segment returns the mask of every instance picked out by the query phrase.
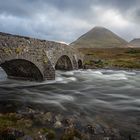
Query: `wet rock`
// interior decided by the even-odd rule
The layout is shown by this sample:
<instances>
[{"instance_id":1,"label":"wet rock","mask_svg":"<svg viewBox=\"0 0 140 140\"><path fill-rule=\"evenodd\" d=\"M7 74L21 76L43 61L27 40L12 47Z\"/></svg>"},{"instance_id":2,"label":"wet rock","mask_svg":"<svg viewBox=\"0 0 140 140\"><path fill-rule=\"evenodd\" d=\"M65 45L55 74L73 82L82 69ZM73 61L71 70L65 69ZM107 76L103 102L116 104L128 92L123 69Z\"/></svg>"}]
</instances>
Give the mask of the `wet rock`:
<instances>
[{"instance_id":1,"label":"wet rock","mask_svg":"<svg viewBox=\"0 0 140 140\"><path fill-rule=\"evenodd\" d=\"M33 139L36 140L47 140L46 137L47 136L42 135L38 135L38 136Z\"/></svg>"},{"instance_id":2,"label":"wet rock","mask_svg":"<svg viewBox=\"0 0 140 140\"><path fill-rule=\"evenodd\" d=\"M16 137L23 137L24 136L24 132L20 130L18 130L14 129L16 130L12 130L13 135Z\"/></svg>"},{"instance_id":3,"label":"wet rock","mask_svg":"<svg viewBox=\"0 0 140 140\"><path fill-rule=\"evenodd\" d=\"M18 120L19 120L23 118L23 115L21 114L16 114L17 121Z\"/></svg>"},{"instance_id":4,"label":"wet rock","mask_svg":"<svg viewBox=\"0 0 140 140\"><path fill-rule=\"evenodd\" d=\"M53 116L51 112L48 112L43 115L43 120L46 121L51 122L53 120Z\"/></svg>"},{"instance_id":5,"label":"wet rock","mask_svg":"<svg viewBox=\"0 0 140 140\"><path fill-rule=\"evenodd\" d=\"M0 132L0 139L5 140L16 140L16 139L24 136L24 132L23 131L12 128L8 128Z\"/></svg>"},{"instance_id":6,"label":"wet rock","mask_svg":"<svg viewBox=\"0 0 140 140\"><path fill-rule=\"evenodd\" d=\"M3 140L16 140L16 137L11 134L2 134L1 136L0 134L0 139Z\"/></svg>"},{"instance_id":7,"label":"wet rock","mask_svg":"<svg viewBox=\"0 0 140 140\"><path fill-rule=\"evenodd\" d=\"M130 140L137 140L139 139L135 139L129 134L131 133L126 133L126 131L121 131L121 134L119 130L120 129L112 128L100 120L96 121L89 120L88 122L89 124L87 125L86 121L85 121L74 116L63 116L60 114L56 114L51 112L43 113L45 112L33 113L35 111L31 110L29 111L30 113L29 114L11 113L0 114L0 140L13 140L17 139L22 140ZM30 129L33 128L32 130Z\"/></svg>"},{"instance_id":8,"label":"wet rock","mask_svg":"<svg viewBox=\"0 0 140 140\"><path fill-rule=\"evenodd\" d=\"M74 136L73 140L81 140L79 138L75 137Z\"/></svg>"},{"instance_id":9,"label":"wet rock","mask_svg":"<svg viewBox=\"0 0 140 140\"><path fill-rule=\"evenodd\" d=\"M73 127L74 125L74 120L71 118L67 119L64 119L63 122L64 126Z\"/></svg>"},{"instance_id":10,"label":"wet rock","mask_svg":"<svg viewBox=\"0 0 140 140\"><path fill-rule=\"evenodd\" d=\"M20 140L32 140L34 139L30 136L27 135L25 136Z\"/></svg>"},{"instance_id":11,"label":"wet rock","mask_svg":"<svg viewBox=\"0 0 140 140\"><path fill-rule=\"evenodd\" d=\"M38 131L34 139L37 140L46 140L46 138L44 134L43 135L41 131Z\"/></svg>"},{"instance_id":12,"label":"wet rock","mask_svg":"<svg viewBox=\"0 0 140 140\"><path fill-rule=\"evenodd\" d=\"M0 113L0 117L4 116L2 115L4 114Z\"/></svg>"},{"instance_id":13,"label":"wet rock","mask_svg":"<svg viewBox=\"0 0 140 140\"><path fill-rule=\"evenodd\" d=\"M112 127L111 134L111 138L113 139L114 138L118 138L119 140L120 136L121 138L119 130L114 128L114 130Z\"/></svg>"},{"instance_id":14,"label":"wet rock","mask_svg":"<svg viewBox=\"0 0 140 140\"><path fill-rule=\"evenodd\" d=\"M42 131L45 136L46 139L48 140L52 140L56 138L56 134L54 130L46 128L42 128L44 129Z\"/></svg>"},{"instance_id":15,"label":"wet rock","mask_svg":"<svg viewBox=\"0 0 140 140\"><path fill-rule=\"evenodd\" d=\"M77 130L73 128L67 128L61 138L61 140L73 140L75 138L79 139L78 138L81 140L82 138L82 137L81 133Z\"/></svg>"},{"instance_id":16,"label":"wet rock","mask_svg":"<svg viewBox=\"0 0 140 140\"><path fill-rule=\"evenodd\" d=\"M77 129L82 132L83 131L85 130L85 126L81 123L83 122L77 121L74 123L74 128Z\"/></svg>"},{"instance_id":17,"label":"wet rock","mask_svg":"<svg viewBox=\"0 0 140 140\"><path fill-rule=\"evenodd\" d=\"M23 127L23 126L27 128L30 128L33 124L32 120L28 119L28 120L23 118L17 121L18 126L19 125Z\"/></svg>"},{"instance_id":18,"label":"wet rock","mask_svg":"<svg viewBox=\"0 0 140 140\"><path fill-rule=\"evenodd\" d=\"M31 114L35 114L36 112L36 111L30 108L27 108L27 112Z\"/></svg>"},{"instance_id":19,"label":"wet rock","mask_svg":"<svg viewBox=\"0 0 140 140\"><path fill-rule=\"evenodd\" d=\"M94 134L95 132L94 127L91 125L87 125L86 129L85 130L86 133Z\"/></svg>"},{"instance_id":20,"label":"wet rock","mask_svg":"<svg viewBox=\"0 0 140 140\"><path fill-rule=\"evenodd\" d=\"M38 114L34 114L34 116L33 120L35 123L42 122L43 121L42 116L43 115Z\"/></svg>"},{"instance_id":21,"label":"wet rock","mask_svg":"<svg viewBox=\"0 0 140 140\"><path fill-rule=\"evenodd\" d=\"M55 116L55 120L58 121L62 121L63 120L63 116L60 114L59 114Z\"/></svg>"},{"instance_id":22,"label":"wet rock","mask_svg":"<svg viewBox=\"0 0 140 140\"><path fill-rule=\"evenodd\" d=\"M48 113L43 114L45 113L41 114L34 114L34 115L33 119L36 124L38 125L43 124L44 125L51 124L51 126L53 122L54 122L52 113L50 112L46 112Z\"/></svg>"},{"instance_id":23,"label":"wet rock","mask_svg":"<svg viewBox=\"0 0 140 140\"><path fill-rule=\"evenodd\" d=\"M54 125L55 128L61 128L62 127L62 123L60 121L56 121Z\"/></svg>"},{"instance_id":24,"label":"wet rock","mask_svg":"<svg viewBox=\"0 0 140 140\"><path fill-rule=\"evenodd\" d=\"M110 137L104 137L103 140L111 140Z\"/></svg>"},{"instance_id":25,"label":"wet rock","mask_svg":"<svg viewBox=\"0 0 140 140\"><path fill-rule=\"evenodd\" d=\"M97 134L104 134L104 130L102 126L98 124L97 123L94 127L94 133Z\"/></svg>"}]
</instances>

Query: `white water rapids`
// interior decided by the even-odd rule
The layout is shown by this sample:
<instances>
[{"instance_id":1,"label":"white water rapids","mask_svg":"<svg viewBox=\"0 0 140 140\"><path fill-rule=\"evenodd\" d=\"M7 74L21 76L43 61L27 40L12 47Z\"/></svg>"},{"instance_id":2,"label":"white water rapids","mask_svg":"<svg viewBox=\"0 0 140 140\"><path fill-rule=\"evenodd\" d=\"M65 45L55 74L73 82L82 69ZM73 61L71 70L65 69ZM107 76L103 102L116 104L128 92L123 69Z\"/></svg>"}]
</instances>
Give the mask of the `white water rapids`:
<instances>
[{"instance_id":1,"label":"white water rapids","mask_svg":"<svg viewBox=\"0 0 140 140\"><path fill-rule=\"evenodd\" d=\"M39 83L26 81L22 81L10 80L6 78L6 75L2 69L0 71L0 103L7 102L20 102L24 106L28 106L28 104L33 104L34 107L37 108L37 104L41 105L43 109L65 112L74 114L80 117L82 113L88 121L96 118L101 117L106 121L111 123L118 127L126 129L130 129L134 131L140 135L140 75L140 71L108 70L81 70L69 71L65 72L59 71L56 72L56 80L52 81L46 81ZM18 110L22 109L19 105ZM1 111L4 108L0 107Z\"/></svg>"}]
</instances>

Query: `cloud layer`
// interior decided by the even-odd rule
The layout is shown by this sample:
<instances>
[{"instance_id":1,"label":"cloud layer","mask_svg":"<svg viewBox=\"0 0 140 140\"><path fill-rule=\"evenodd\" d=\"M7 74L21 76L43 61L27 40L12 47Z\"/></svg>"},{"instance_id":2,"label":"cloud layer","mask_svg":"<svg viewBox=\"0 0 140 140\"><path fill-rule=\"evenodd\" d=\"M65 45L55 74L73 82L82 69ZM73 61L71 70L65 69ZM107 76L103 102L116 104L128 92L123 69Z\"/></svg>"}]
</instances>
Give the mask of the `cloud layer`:
<instances>
[{"instance_id":1,"label":"cloud layer","mask_svg":"<svg viewBox=\"0 0 140 140\"><path fill-rule=\"evenodd\" d=\"M89 30L95 26L103 26L108 28L122 37L129 41L130 40L137 37L140 37L140 26L139 28L140 20L140 1L138 0L79 0L4 0L0 0L0 32L7 32L15 34L24 35L49 40L60 41L69 43L77 39L81 35Z\"/></svg>"}]
</instances>

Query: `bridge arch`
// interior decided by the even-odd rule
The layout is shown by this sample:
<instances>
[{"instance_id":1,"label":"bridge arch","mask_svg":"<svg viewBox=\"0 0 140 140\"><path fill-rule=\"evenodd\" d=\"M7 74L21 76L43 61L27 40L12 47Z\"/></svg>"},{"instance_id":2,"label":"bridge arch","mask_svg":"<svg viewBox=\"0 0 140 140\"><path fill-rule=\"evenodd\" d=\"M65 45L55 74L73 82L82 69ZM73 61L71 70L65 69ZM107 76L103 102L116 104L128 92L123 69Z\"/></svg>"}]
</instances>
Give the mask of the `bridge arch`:
<instances>
[{"instance_id":1,"label":"bridge arch","mask_svg":"<svg viewBox=\"0 0 140 140\"><path fill-rule=\"evenodd\" d=\"M0 65L2 68L6 73L9 79L10 78L20 79L29 80L42 81L44 79L43 76L42 72L39 69L33 62L23 59L12 59L7 61L6 61L0 64Z\"/></svg>"},{"instance_id":2,"label":"bridge arch","mask_svg":"<svg viewBox=\"0 0 140 140\"><path fill-rule=\"evenodd\" d=\"M78 68L81 69L83 68L83 64L81 59L79 59L78 62Z\"/></svg>"},{"instance_id":3,"label":"bridge arch","mask_svg":"<svg viewBox=\"0 0 140 140\"><path fill-rule=\"evenodd\" d=\"M72 62L69 56L65 55L63 55L60 57L59 58L56 63L55 65L55 69L58 70L72 70L73 69Z\"/></svg>"}]
</instances>

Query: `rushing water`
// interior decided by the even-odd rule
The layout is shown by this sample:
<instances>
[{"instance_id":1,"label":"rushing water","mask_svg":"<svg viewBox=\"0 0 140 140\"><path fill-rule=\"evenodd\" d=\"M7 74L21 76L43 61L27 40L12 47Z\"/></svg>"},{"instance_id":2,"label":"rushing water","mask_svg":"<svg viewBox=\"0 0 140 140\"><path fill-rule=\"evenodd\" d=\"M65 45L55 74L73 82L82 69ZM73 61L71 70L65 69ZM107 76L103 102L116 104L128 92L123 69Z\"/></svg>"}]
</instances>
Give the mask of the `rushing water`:
<instances>
[{"instance_id":1,"label":"rushing water","mask_svg":"<svg viewBox=\"0 0 140 140\"><path fill-rule=\"evenodd\" d=\"M20 110L23 106L30 104L34 105L39 104L43 109L57 111L76 115L79 117L83 115L85 121L92 120L102 118L105 122L109 123L113 126L118 127L121 129L129 130L140 136L140 72L138 71L111 70L79 70L66 72L58 71L56 73L56 81L45 81L41 83L32 82L24 81L8 80L5 73L0 68L0 103L7 102L16 102L21 103L21 106L16 110ZM0 110L1 112L4 108L1 104Z\"/></svg>"}]
</instances>

